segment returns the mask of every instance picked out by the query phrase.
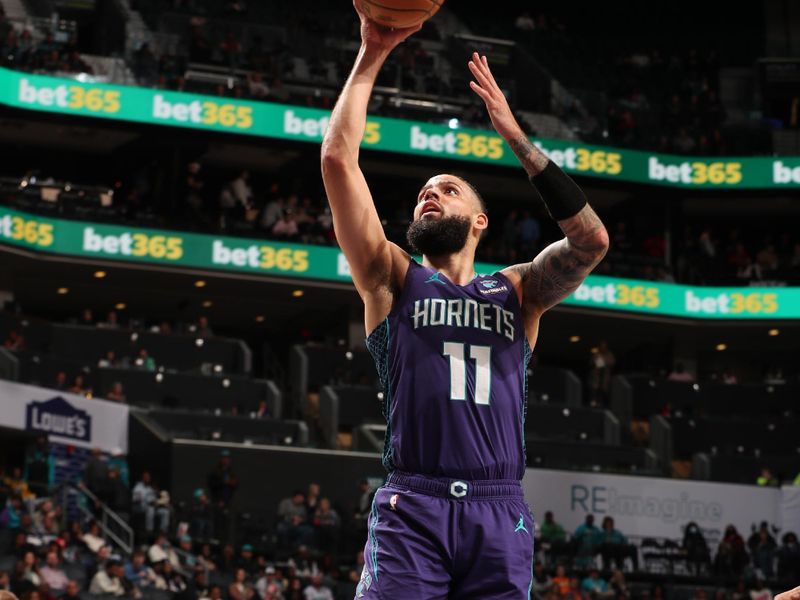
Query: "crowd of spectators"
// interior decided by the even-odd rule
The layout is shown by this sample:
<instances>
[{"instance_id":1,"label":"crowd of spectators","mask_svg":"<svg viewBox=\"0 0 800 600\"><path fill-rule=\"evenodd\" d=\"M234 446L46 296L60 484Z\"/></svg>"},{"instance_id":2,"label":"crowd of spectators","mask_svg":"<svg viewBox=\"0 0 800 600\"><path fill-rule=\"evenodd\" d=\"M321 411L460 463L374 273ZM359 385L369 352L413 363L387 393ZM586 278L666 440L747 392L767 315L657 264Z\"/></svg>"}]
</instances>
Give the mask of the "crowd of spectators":
<instances>
[{"instance_id":1,"label":"crowd of spectators","mask_svg":"<svg viewBox=\"0 0 800 600\"><path fill-rule=\"evenodd\" d=\"M362 552L374 490L366 479L360 482L349 501L328 498L320 485L311 482L306 490L295 490L280 502L268 525L260 531L243 526L233 534L234 502L239 480L228 452L223 452L189 502L173 503L167 490L159 489L145 470L133 485L127 479L124 457L108 457L95 450L89 460L79 483L130 522L135 532L135 544L129 555L109 538L99 519L74 515L66 503L56 502L47 487L36 487L36 494L18 466L7 476L0 474L0 564L11 566L7 572L0 566L0 589L10 590L25 600L65 599L98 595L139 598L161 598L160 593L187 600L206 598L213 600L334 600L353 597L364 565ZM758 600L767 582L792 581L800 576L800 546L794 533L784 533L779 544L767 523L760 523L746 542L732 525L726 528L713 556L705 532L694 523L685 525L683 541L634 545L607 515L599 528L590 514L570 535L549 510L536 531L537 562L534 567L532 597L542 600L664 598L665 589L659 584L648 587L646 574L654 545L685 565L685 576L700 576L718 588L714 600ZM702 600L706 591L698 587L694 600ZM626 582L629 574L636 575L636 584Z\"/></svg>"},{"instance_id":2,"label":"crowd of spectators","mask_svg":"<svg viewBox=\"0 0 800 600\"><path fill-rule=\"evenodd\" d=\"M605 259L595 270L595 274L628 277L670 283L675 282L702 285L793 285L800 280L800 239L795 232L776 223L767 227L733 219L710 226L705 223L692 221L670 233L656 221L635 216L620 219L600 212L609 230L611 247ZM162 226L263 237L292 242L326 245L336 245L331 212L321 189L312 182L296 180L290 183L260 176L255 178L248 170L232 171L208 170L200 161L190 161L178 181L180 202L173 217L155 208L151 195L138 189L136 182L121 186L114 209L115 219L134 222L153 222ZM512 206L492 208L491 226L478 248L477 259L496 264L513 264L530 259L546 246L563 235L554 223L530 209ZM393 209L382 212L387 237L403 246L407 245L405 236L412 209L409 205L395 202ZM108 209L104 207L102 218L109 219ZM377 186L376 199L384 196ZM8 340L12 347L20 341Z\"/></svg>"},{"instance_id":3,"label":"crowd of spectators","mask_svg":"<svg viewBox=\"0 0 800 600\"><path fill-rule=\"evenodd\" d=\"M92 69L82 58L78 50L76 34L64 31L60 31L41 33L37 28L16 26L8 20L0 5L0 67L29 72L74 73L92 73Z\"/></svg>"}]
</instances>

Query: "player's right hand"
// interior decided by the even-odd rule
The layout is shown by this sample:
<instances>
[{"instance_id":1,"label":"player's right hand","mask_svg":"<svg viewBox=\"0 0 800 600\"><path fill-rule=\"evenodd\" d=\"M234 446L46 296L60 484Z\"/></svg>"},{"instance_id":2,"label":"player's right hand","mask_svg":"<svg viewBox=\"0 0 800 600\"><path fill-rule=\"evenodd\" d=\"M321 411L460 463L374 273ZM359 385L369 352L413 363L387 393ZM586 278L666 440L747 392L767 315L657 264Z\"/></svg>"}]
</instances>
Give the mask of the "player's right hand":
<instances>
[{"instance_id":1,"label":"player's right hand","mask_svg":"<svg viewBox=\"0 0 800 600\"><path fill-rule=\"evenodd\" d=\"M775 596L774 600L800 600L800 585L792 590L786 591Z\"/></svg>"},{"instance_id":2,"label":"player's right hand","mask_svg":"<svg viewBox=\"0 0 800 600\"><path fill-rule=\"evenodd\" d=\"M362 44L366 46L388 50L392 50L398 45L414 33L421 29L423 23L407 28L392 28L384 26L368 18L360 9L358 3L354 0L353 4L355 9L359 16L361 23L361 32Z\"/></svg>"}]
</instances>

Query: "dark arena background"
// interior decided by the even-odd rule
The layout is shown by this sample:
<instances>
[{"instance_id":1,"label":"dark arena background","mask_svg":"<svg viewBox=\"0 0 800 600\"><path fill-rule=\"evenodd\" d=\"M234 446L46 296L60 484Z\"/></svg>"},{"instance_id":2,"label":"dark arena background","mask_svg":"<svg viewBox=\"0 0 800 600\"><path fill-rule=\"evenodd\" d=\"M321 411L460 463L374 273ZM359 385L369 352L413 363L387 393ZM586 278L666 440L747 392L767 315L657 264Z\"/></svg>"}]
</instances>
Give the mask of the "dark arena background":
<instances>
[{"instance_id":1,"label":"dark arena background","mask_svg":"<svg viewBox=\"0 0 800 600\"><path fill-rule=\"evenodd\" d=\"M0 585L26 600L130 598L196 600L352 599L361 576L372 494L383 482L383 392L365 342L363 307L334 234L320 172L320 145L335 101L359 48L358 18L349 0L0 0ZM533 599L763 600L800 582L800 120L800 5L792 0L713 4L688 0L594 3L448 0L421 31L395 50L380 73L371 102L360 158L388 238L403 246L419 188L435 172L461 173L483 193L491 225L477 252L479 274L528 260L562 235L468 85L471 52L485 54L520 123L539 147L580 185L610 232L611 247L604 260L569 299L545 315L528 373L525 494L536 518Z\"/></svg>"}]
</instances>

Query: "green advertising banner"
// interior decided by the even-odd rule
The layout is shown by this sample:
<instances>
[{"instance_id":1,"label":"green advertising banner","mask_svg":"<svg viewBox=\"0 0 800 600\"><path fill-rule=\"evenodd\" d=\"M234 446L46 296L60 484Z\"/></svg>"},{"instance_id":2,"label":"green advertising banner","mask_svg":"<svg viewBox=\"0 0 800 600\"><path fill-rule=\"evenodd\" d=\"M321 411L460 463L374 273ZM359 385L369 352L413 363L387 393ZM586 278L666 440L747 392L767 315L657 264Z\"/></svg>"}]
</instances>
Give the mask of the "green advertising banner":
<instances>
[{"instance_id":1,"label":"green advertising banner","mask_svg":"<svg viewBox=\"0 0 800 600\"><path fill-rule=\"evenodd\" d=\"M351 282L348 264L339 248L285 243L273 241L149 229L45 218L0 206L0 245L8 245L36 251L94 259L137 262L162 265L166 267L185 267L326 281ZM589 308L636 312L640 314L712 319L800 319L800 288L710 288L597 276L590 276L564 304ZM480 274L490 274L506 266L478 263L475 267Z\"/></svg>"},{"instance_id":2,"label":"green advertising banner","mask_svg":"<svg viewBox=\"0 0 800 600\"><path fill-rule=\"evenodd\" d=\"M331 113L319 109L126 86L89 83L0 69L0 103L16 108L256 136L320 143ZM717 189L800 188L800 157L684 157L585 144L581 142L532 138L533 142L567 172L578 175L631 182L689 188ZM490 131L379 117L368 117L362 147L384 151L508 166L518 164L513 153L501 137Z\"/></svg>"}]
</instances>

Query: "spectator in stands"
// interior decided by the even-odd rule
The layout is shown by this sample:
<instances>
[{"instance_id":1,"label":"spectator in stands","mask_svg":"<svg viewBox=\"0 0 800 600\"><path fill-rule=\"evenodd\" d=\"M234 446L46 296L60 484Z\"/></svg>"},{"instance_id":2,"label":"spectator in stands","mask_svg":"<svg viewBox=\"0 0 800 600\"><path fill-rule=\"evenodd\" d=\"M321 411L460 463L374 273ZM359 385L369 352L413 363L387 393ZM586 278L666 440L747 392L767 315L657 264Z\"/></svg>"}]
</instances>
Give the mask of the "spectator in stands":
<instances>
[{"instance_id":1,"label":"spectator in stands","mask_svg":"<svg viewBox=\"0 0 800 600\"><path fill-rule=\"evenodd\" d=\"M255 412L251 413L251 417L256 419L267 418L271 418L266 400L260 400L257 408Z\"/></svg>"},{"instance_id":2,"label":"spectator in stands","mask_svg":"<svg viewBox=\"0 0 800 600\"><path fill-rule=\"evenodd\" d=\"M156 363L154 358L150 356L148 352L145 348L141 348L138 353L136 360L134 361L136 366L142 369L149 371L156 371Z\"/></svg>"},{"instance_id":3,"label":"spectator in stands","mask_svg":"<svg viewBox=\"0 0 800 600\"><path fill-rule=\"evenodd\" d=\"M624 573L619 569L613 570L611 578L609 582L609 586L616 600L625 600L631 597L631 591L627 584Z\"/></svg>"},{"instance_id":4,"label":"spectator in stands","mask_svg":"<svg viewBox=\"0 0 800 600\"><path fill-rule=\"evenodd\" d=\"M274 224L271 229L271 234L277 238L285 238L291 240L298 238L299 230L294 211L290 209L284 212L278 220Z\"/></svg>"},{"instance_id":5,"label":"spectator in stands","mask_svg":"<svg viewBox=\"0 0 800 600\"><path fill-rule=\"evenodd\" d=\"M91 552L97 554L106 543L101 533L100 527L96 520L89 523L87 532L82 535L81 540Z\"/></svg>"},{"instance_id":6,"label":"spectator in stands","mask_svg":"<svg viewBox=\"0 0 800 600\"><path fill-rule=\"evenodd\" d=\"M132 507L135 523L144 525L144 531L151 533L154 531L156 518L158 518L158 531L167 531L169 528L169 512L168 507L158 506L157 501L158 497L156 488L152 485L150 472L146 470L142 472L141 479L135 485L132 492ZM141 525L137 526L141 530Z\"/></svg>"},{"instance_id":7,"label":"spectator in stands","mask_svg":"<svg viewBox=\"0 0 800 600\"><path fill-rule=\"evenodd\" d=\"M284 590L282 582L276 576L276 569L272 566L267 566L263 575L257 581L255 586L257 598L264 600L276 600L283 598L282 593Z\"/></svg>"},{"instance_id":8,"label":"spectator in stands","mask_svg":"<svg viewBox=\"0 0 800 600\"><path fill-rule=\"evenodd\" d=\"M614 592L610 590L608 584L604 579L600 577L600 573L598 569L592 568L587 577L585 577L581 584L581 589L594 599L601 598L609 598L613 596Z\"/></svg>"},{"instance_id":9,"label":"spectator in stands","mask_svg":"<svg viewBox=\"0 0 800 600\"><path fill-rule=\"evenodd\" d=\"M96 323L98 328L111 329L119 329L119 323L118 316L117 312L112 310L107 313L106 321Z\"/></svg>"},{"instance_id":10,"label":"spectator in stands","mask_svg":"<svg viewBox=\"0 0 800 600\"><path fill-rule=\"evenodd\" d=\"M273 226L282 218L285 208L285 198L277 196L269 201L264 208L260 223L262 228L268 231L272 231Z\"/></svg>"},{"instance_id":11,"label":"spectator in stands","mask_svg":"<svg viewBox=\"0 0 800 600\"><path fill-rule=\"evenodd\" d=\"M86 307L81 313L81 315L78 321L78 324L81 325L93 327L95 326L95 321L92 310Z\"/></svg>"},{"instance_id":12,"label":"spectator in stands","mask_svg":"<svg viewBox=\"0 0 800 600\"><path fill-rule=\"evenodd\" d=\"M84 378L82 374L79 374L74 377L72 385L66 390L70 393L87 396L87 397L91 396L91 390L85 383Z\"/></svg>"},{"instance_id":13,"label":"spectator in stands","mask_svg":"<svg viewBox=\"0 0 800 600\"><path fill-rule=\"evenodd\" d=\"M323 496L320 500L312 521L316 529L318 547L325 552L334 552L338 546L341 521L337 512L331 506L331 501L327 498Z\"/></svg>"},{"instance_id":14,"label":"spectator in stands","mask_svg":"<svg viewBox=\"0 0 800 600\"><path fill-rule=\"evenodd\" d=\"M21 520L21 516L23 511L21 497L15 494L12 494L7 497L5 505L2 511L0 511L0 527L13 531L19 528Z\"/></svg>"},{"instance_id":15,"label":"spectator in stands","mask_svg":"<svg viewBox=\"0 0 800 600\"><path fill-rule=\"evenodd\" d=\"M247 77L248 93L251 98L258 100L267 98L270 92L269 88L264 81L261 73L257 71L251 71Z\"/></svg>"},{"instance_id":16,"label":"spectator in stands","mask_svg":"<svg viewBox=\"0 0 800 600\"><path fill-rule=\"evenodd\" d=\"M709 548L704 536L699 526L695 522L691 522L686 525L682 546L686 556L687 567L696 574L699 574L703 565L710 566L711 561Z\"/></svg>"},{"instance_id":17,"label":"spectator in stands","mask_svg":"<svg viewBox=\"0 0 800 600\"><path fill-rule=\"evenodd\" d=\"M205 203L205 197L206 191L205 186L205 182L201 173L201 163L194 161L187 165L186 175L184 180L185 192L185 203L189 210L190 214L196 221L204 221L202 213Z\"/></svg>"},{"instance_id":18,"label":"spectator in stands","mask_svg":"<svg viewBox=\"0 0 800 600\"><path fill-rule=\"evenodd\" d=\"M322 577L320 574L316 574L311 577L310 583L303 591L303 600L335 600L332 591L329 587L322 584Z\"/></svg>"},{"instance_id":19,"label":"spectator in stands","mask_svg":"<svg viewBox=\"0 0 800 600\"><path fill-rule=\"evenodd\" d=\"M67 391L68 387L67 382L67 374L63 371L59 371L56 375L56 377L53 385L53 389L63 391Z\"/></svg>"},{"instance_id":20,"label":"spectator in stands","mask_svg":"<svg viewBox=\"0 0 800 600\"><path fill-rule=\"evenodd\" d=\"M14 351L19 351L25 349L25 340L24 336L15 330L11 330L9 333L7 338L4 343L4 347L9 350Z\"/></svg>"},{"instance_id":21,"label":"spectator in stands","mask_svg":"<svg viewBox=\"0 0 800 600\"><path fill-rule=\"evenodd\" d=\"M776 477L773 474L770 468L766 467L763 467L759 476L756 481L757 486L772 487L779 487L780 483Z\"/></svg>"},{"instance_id":22,"label":"spectator in stands","mask_svg":"<svg viewBox=\"0 0 800 600\"><path fill-rule=\"evenodd\" d=\"M105 368L112 368L118 365L115 352L114 350L108 350L103 357L98 360L98 367Z\"/></svg>"},{"instance_id":23,"label":"spectator in stands","mask_svg":"<svg viewBox=\"0 0 800 600\"><path fill-rule=\"evenodd\" d=\"M194 331L196 335L200 338L210 338L214 336L213 330L210 328L209 323L207 316L200 316L197 323Z\"/></svg>"},{"instance_id":24,"label":"spectator in stands","mask_svg":"<svg viewBox=\"0 0 800 600\"><path fill-rule=\"evenodd\" d=\"M598 540L601 532L594 524L594 515L588 514L585 518L585 522L576 528L571 540L576 556L576 563L584 567L588 565L597 552Z\"/></svg>"},{"instance_id":25,"label":"spectator in stands","mask_svg":"<svg viewBox=\"0 0 800 600\"><path fill-rule=\"evenodd\" d=\"M228 596L230 600L252 600L255 591L252 585L247 579L247 572L242 567L235 570L234 580L230 584L228 588Z\"/></svg>"},{"instance_id":26,"label":"spectator in stands","mask_svg":"<svg viewBox=\"0 0 800 600\"><path fill-rule=\"evenodd\" d=\"M567 592L562 598L565 600L590 600L590 595L582 587L580 580L575 576L569 577L569 586Z\"/></svg>"},{"instance_id":27,"label":"spectator in stands","mask_svg":"<svg viewBox=\"0 0 800 600\"><path fill-rule=\"evenodd\" d=\"M174 566L179 566L180 562L167 537L166 533L162 531L157 533L156 537L153 543L149 548L147 552L147 558L151 565L155 565L164 561L170 562Z\"/></svg>"},{"instance_id":28,"label":"spectator in stands","mask_svg":"<svg viewBox=\"0 0 800 600\"><path fill-rule=\"evenodd\" d=\"M44 496L48 494L54 482L55 462L47 437L42 435L38 436L34 445L28 449L25 461L25 478L32 493L40 496Z\"/></svg>"},{"instance_id":29,"label":"spectator in stands","mask_svg":"<svg viewBox=\"0 0 800 600\"><path fill-rule=\"evenodd\" d=\"M235 571L237 561L233 544L225 543L222 548L219 556L216 561L217 568L220 572L232 577Z\"/></svg>"},{"instance_id":30,"label":"spectator in stands","mask_svg":"<svg viewBox=\"0 0 800 600\"><path fill-rule=\"evenodd\" d=\"M547 511L544 516L544 520L539 529L539 540L547 552L547 557L557 560L561 556L570 554L571 544L567 542L565 529L559 523L555 522L552 511Z\"/></svg>"},{"instance_id":31,"label":"spectator in stands","mask_svg":"<svg viewBox=\"0 0 800 600\"><path fill-rule=\"evenodd\" d=\"M106 395L106 399L110 401L121 403L126 403L126 396L124 392L123 387L121 382L118 381L113 383L110 389Z\"/></svg>"},{"instance_id":32,"label":"spectator in stands","mask_svg":"<svg viewBox=\"0 0 800 600\"><path fill-rule=\"evenodd\" d=\"M245 210L251 207L253 202L253 192L249 182L250 178L250 172L246 169L239 172L236 178L229 183L237 207L235 213L238 218L243 218Z\"/></svg>"},{"instance_id":33,"label":"spectator in stands","mask_svg":"<svg viewBox=\"0 0 800 600\"><path fill-rule=\"evenodd\" d=\"M684 364L680 361L675 363L674 369L668 374L667 379L673 381L691 383L695 381L694 376L686 370Z\"/></svg>"},{"instance_id":34,"label":"spectator in stands","mask_svg":"<svg viewBox=\"0 0 800 600\"><path fill-rule=\"evenodd\" d=\"M313 482L309 484L307 493L305 499L305 504L308 515L314 515L318 507L321 495L320 485Z\"/></svg>"},{"instance_id":35,"label":"spectator in stands","mask_svg":"<svg viewBox=\"0 0 800 600\"><path fill-rule=\"evenodd\" d=\"M207 480L211 498L213 504L221 509L225 509L229 508L238 485L238 479L233 470L230 451L224 449L217 464L209 474Z\"/></svg>"},{"instance_id":36,"label":"spectator in stands","mask_svg":"<svg viewBox=\"0 0 800 600\"><path fill-rule=\"evenodd\" d=\"M126 594L125 586L123 582L124 574L124 570L120 561L112 559L107 562L104 568L101 568L92 579L89 588L90 594L103 595L122 596Z\"/></svg>"},{"instance_id":37,"label":"spectator in stands","mask_svg":"<svg viewBox=\"0 0 800 600\"><path fill-rule=\"evenodd\" d=\"M192 503L190 509L190 527L196 539L205 540L212 538L214 533L213 528L213 511L208 497L204 489L198 488L194 493Z\"/></svg>"},{"instance_id":38,"label":"spectator in stands","mask_svg":"<svg viewBox=\"0 0 800 600\"><path fill-rule=\"evenodd\" d=\"M204 596L202 594L199 600L223 600L222 589L220 585L211 585L208 590L208 594Z\"/></svg>"},{"instance_id":39,"label":"spectator in stands","mask_svg":"<svg viewBox=\"0 0 800 600\"><path fill-rule=\"evenodd\" d=\"M78 600L79 596L80 588L77 581L73 580L68 580L64 593L57 600Z\"/></svg>"},{"instance_id":40,"label":"spectator in stands","mask_svg":"<svg viewBox=\"0 0 800 600\"><path fill-rule=\"evenodd\" d=\"M766 578L771 578L774 570L773 565L777 549L777 544L774 538L770 533L768 523L764 520L760 525L759 529L752 534L748 540L747 546L752 557L754 567L761 570L761 572Z\"/></svg>"},{"instance_id":41,"label":"spectator in stands","mask_svg":"<svg viewBox=\"0 0 800 600\"><path fill-rule=\"evenodd\" d=\"M105 492L105 488L108 478L108 463L104 460L102 452L98 447L91 450L91 456L87 462L84 471L83 481L85 485L90 491L96 495L103 495Z\"/></svg>"},{"instance_id":42,"label":"spectator in stands","mask_svg":"<svg viewBox=\"0 0 800 600\"><path fill-rule=\"evenodd\" d=\"M145 562L146 556L144 552L140 550L135 550L132 555L129 561L126 562L124 569L124 577L133 584L137 590L141 590L155 587L158 582L158 579L153 569L147 566Z\"/></svg>"},{"instance_id":43,"label":"spectator in stands","mask_svg":"<svg viewBox=\"0 0 800 600\"><path fill-rule=\"evenodd\" d=\"M592 351L590 358L590 371L589 378L590 400L591 406L599 406L607 403L610 388L610 384L612 373L616 360L614 354L610 349L606 340L602 340L599 344L597 348Z\"/></svg>"},{"instance_id":44,"label":"spectator in stands","mask_svg":"<svg viewBox=\"0 0 800 600\"><path fill-rule=\"evenodd\" d=\"M515 21L515 25L516 29L526 32L534 31L536 27L534 20L529 11L525 11L518 16Z\"/></svg>"},{"instance_id":45,"label":"spectator in stands","mask_svg":"<svg viewBox=\"0 0 800 600\"><path fill-rule=\"evenodd\" d=\"M554 587L553 579L545 572L543 564L537 560L534 565L531 586L532 597L536 600L544 600L545 595L549 593Z\"/></svg>"},{"instance_id":46,"label":"spectator in stands","mask_svg":"<svg viewBox=\"0 0 800 600\"><path fill-rule=\"evenodd\" d=\"M277 527L279 542L283 547L293 547L309 543L314 531L308 523L308 515L305 504L305 499L301 490L295 490L291 497L285 498L281 501L278 507L278 514L279 520Z\"/></svg>"},{"instance_id":47,"label":"spectator in stands","mask_svg":"<svg viewBox=\"0 0 800 600\"><path fill-rule=\"evenodd\" d=\"M254 556L254 549L252 545L247 543L241 547L239 556L236 561L237 568L244 569L249 576L256 572L257 566Z\"/></svg>"},{"instance_id":48,"label":"spectator in stands","mask_svg":"<svg viewBox=\"0 0 800 600\"><path fill-rule=\"evenodd\" d=\"M198 567L199 561L194 553L192 537L185 533L178 538L178 547L181 552L178 556L180 563L180 570L184 573L191 573Z\"/></svg>"},{"instance_id":49,"label":"spectator in stands","mask_svg":"<svg viewBox=\"0 0 800 600\"><path fill-rule=\"evenodd\" d=\"M721 378L721 382L725 385L738 385L738 378L730 367L725 367L722 372Z\"/></svg>"},{"instance_id":50,"label":"spectator in stands","mask_svg":"<svg viewBox=\"0 0 800 600\"><path fill-rule=\"evenodd\" d=\"M181 594L186 590L187 586L186 582L181 574L177 571L178 565L178 561L163 560L157 566L160 571L156 573L162 577L166 585L165 589L175 594Z\"/></svg>"},{"instance_id":51,"label":"spectator in stands","mask_svg":"<svg viewBox=\"0 0 800 600\"><path fill-rule=\"evenodd\" d=\"M777 553L777 559L778 577L783 581L794 581L800 578L800 545L796 534L792 532L787 532L782 539L782 544Z\"/></svg>"},{"instance_id":52,"label":"spectator in stands","mask_svg":"<svg viewBox=\"0 0 800 600\"><path fill-rule=\"evenodd\" d=\"M610 569L612 561L619 568L623 567L624 560L626 557L632 560L634 571L638 569L638 564L637 551L635 546L630 544L622 533L618 530L614 528L614 519L608 516L603 519L601 532L597 535L597 544L603 560L603 568L606 570Z\"/></svg>"},{"instance_id":53,"label":"spectator in stands","mask_svg":"<svg viewBox=\"0 0 800 600\"><path fill-rule=\"evenodd\" d=\"M719 545L715 561L715 567L717 574L730 577L738 575L749 560L745 547L744 541L736 529L734 525L728 525L725 530L725 534Z\"/></svg>"},{"instance_id":54,"label":"spectator in stands","mask_svg":"<svg viewBox=\"0 0 800 600\"><path fill-rule=\"evenodd\" d=\"M555 575L553 579L554 588L559 597L564 598L569 594L571 587L571 581L566 572L566 567L562 564L557 565Z\"/></svg>"}]
</instances>

